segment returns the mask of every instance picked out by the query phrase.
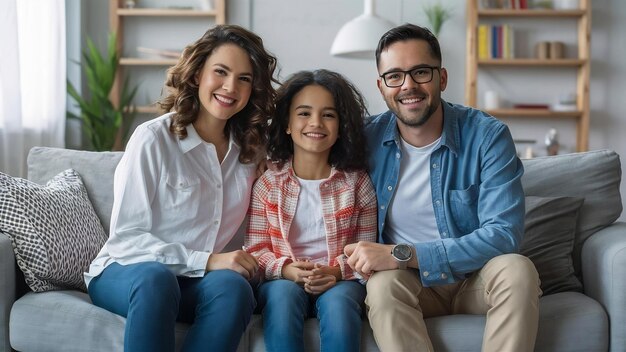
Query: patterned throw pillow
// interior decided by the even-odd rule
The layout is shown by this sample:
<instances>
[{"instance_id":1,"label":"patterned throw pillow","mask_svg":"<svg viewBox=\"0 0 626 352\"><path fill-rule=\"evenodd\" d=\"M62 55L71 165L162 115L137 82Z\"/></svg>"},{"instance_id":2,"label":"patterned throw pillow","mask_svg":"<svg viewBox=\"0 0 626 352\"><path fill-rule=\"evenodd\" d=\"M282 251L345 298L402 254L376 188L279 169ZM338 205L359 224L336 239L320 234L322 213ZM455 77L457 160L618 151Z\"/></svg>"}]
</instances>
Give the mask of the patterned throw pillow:
<instances>
[{"instance_id":1,"label":"patterned throw pillow","mask_svg":"<svg viewBox=\"0 0 626 352\"><path fill-rule=\"evenodd\" d=\"M31 289L36 292L65 289L75 289L86 290L83 278L83 274L106 240L107 236L92 206L79 174L71 168L56 176L44 186L25 180L0 173L0 231L11 239L18 266L23 271L26 282Z\"/></svg>"}]
</instances>

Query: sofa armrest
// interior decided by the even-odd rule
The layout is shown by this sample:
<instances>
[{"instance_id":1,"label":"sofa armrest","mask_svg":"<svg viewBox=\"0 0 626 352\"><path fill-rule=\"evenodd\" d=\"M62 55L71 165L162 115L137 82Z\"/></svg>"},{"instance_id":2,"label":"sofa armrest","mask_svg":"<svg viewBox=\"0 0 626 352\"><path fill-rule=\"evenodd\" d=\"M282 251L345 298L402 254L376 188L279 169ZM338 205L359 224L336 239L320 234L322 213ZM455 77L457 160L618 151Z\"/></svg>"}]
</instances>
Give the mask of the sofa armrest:
<instances>
[{"instance_id":1,"label":"sofa armrest","mask_svg":"<svg viewBox=\"0 0 626 352\"><path fill-rule=\"evenodd\" d=\"M16 289L15 260L14 254L10 239L0 232L0 351L11 351L9 339L9 319L12 306L15 300Z\"/></svg>"},{"instance_id":2,"label":"sofa armrest","mask_svg":"<svg viewBox=\"0 0 626 352\"><path fill-rule=\"evenodd\" d=\"M626 310L626 222L616 222L609 226L595 233L585 241L582 250L582 271L585 294L602 304L609 316L610 328L610 351L626 351Z\"/></svg>"}]
</instances>

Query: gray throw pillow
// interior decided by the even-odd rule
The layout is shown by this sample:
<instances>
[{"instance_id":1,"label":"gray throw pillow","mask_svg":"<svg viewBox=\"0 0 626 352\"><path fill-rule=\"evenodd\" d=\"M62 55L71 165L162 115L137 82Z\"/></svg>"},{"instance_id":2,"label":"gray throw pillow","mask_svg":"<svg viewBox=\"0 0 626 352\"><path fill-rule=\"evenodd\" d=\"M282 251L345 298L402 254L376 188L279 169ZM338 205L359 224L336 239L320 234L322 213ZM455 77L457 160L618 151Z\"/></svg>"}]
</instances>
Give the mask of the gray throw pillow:
<instances>
[{"instance_id":1,"label":"gray throw pillow","mask_svg":"<svg viewBox=\"0 0 626 352\"><path fill-rule=\"evenodd\" d=\"M530 258L535 265L541 280L541 286L544 295L567 291L582 291L582 285L574 273L572 254L579 211L585 199L576 197L544 197L526 196L525 201L526 206L525 227L525 234L520 247L520 253Z\"/></svg>"},{"instance_id":2,"label":"gray throw pillow","mask_svg":"<svg viewBox=\"0 0 626 352\"><path fill-rule=\"evenodd\" d=\"M12 243L18 265L24 274L26 282L31 289L36 292L64 289L75 289L86 290L83 275L92 260L106 241L107 237L89 199L80 177L72 168L57 175L44 186L19 178L0 173L0 231L9 237Z\"/></svg>"}]
</instances>

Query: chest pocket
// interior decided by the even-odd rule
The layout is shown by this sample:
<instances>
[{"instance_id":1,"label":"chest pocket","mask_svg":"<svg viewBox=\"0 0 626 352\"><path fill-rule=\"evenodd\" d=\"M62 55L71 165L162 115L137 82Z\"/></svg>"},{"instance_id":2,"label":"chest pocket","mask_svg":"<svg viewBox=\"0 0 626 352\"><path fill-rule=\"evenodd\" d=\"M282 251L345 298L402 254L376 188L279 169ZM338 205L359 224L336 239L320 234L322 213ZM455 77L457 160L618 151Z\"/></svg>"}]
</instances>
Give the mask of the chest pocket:
<instances>
[{"instance_id":1,"label":"chest pocket","mask_svg":"<svg viewBox=\"0 0 626 352\"><path fill-rule=\"evenodd\" d=\"M477 185L470 185L467 189L461 190L450 190L449 193L450 207L454 222L460 231L465 234L473 231L478 228L479 224L477 209L477 203L479 194Z\"/></svg>"},{"instance_id":2,"label":"chest pocket","mask_svg":"<svg viewBox=\"0 0 626 352\"><path fill-rule=\"evenodd\" d=\"M200 179L197 177L175 174L168 174L166 178L166 188L164 198L164 208L178 212L183 212L191 214L196 214L198 210L200 197Z\"/></svg>"}]
</instances>

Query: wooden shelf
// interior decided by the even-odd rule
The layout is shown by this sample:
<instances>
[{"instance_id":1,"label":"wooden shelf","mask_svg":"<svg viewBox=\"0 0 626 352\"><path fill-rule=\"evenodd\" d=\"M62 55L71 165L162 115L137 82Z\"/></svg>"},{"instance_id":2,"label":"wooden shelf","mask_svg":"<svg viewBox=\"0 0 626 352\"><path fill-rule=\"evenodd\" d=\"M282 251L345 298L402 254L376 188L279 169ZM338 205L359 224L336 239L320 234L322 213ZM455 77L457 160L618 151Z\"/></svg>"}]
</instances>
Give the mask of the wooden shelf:
<instances>
[{"instance_id":1,"label":"wooden shelf","mask_svg":"<svg viewBox=\"0 0 626 352\"><path fill-rule=\"evenodd\" d=\"M124 58L120 58L120 65L125 66L171 66L175 65L178 61L178 59L156 59L134 58L126 57Z\"/></svg>"},{"instance_id":2,"label":"wooden shelf","mask_svg":"<svg viewBox=\"0 0 626 352\"><path fill-rule=\"evenodd\" d=\"M513 117L536 118L577 118L582 115L582 111L577 110L575 111L556 111L548 109L495 109L493 110L484 110L489 114L496 117Z\"/></svg>"},{"instance_id":3,"label":"wooden shelf","mask_svg":"<svg viewBox=\"0 0 626 352\"><path fill-rule=\"evenodd\" d=\"M118 16L139 16L146 17L144 16L167 17L211 17L218 16L218 12L216 10L204 11L192 9L169 9L165 8L161 9L157 8L137 8L133 9L119 8L115 11Z\"/></svg>"},{"instance_id":4,"label":"wooden shelf","mask_svg":"<svg viewBox=\"0 0 626 352\"><path fill-rule=\"evenodd\" d=\"M125 29L125 23L130 21L140 26L153 25L162 23L163 18L167 18L168 26L162 29L169 32L171 26L178 27L185 25L192 20L197 23L199 27L205 30L214 25L226 24L226 0L212 0L215 9L209 10L204 10L188 8L124 8L125 0L109 0L109 27L111 31L116 33L116 46L119 52L129 51L128 55L131 55L131 47L141 47L144 42L148 42L145 37L150 36L157 37L162 33L145 33L134 39L133 44L125 43L129 30L138 30L134 28ZM162 89L162 83L165 78L160 69L175 65L179 58L146 54L145 58L141 53L139 57L121 57L119 63L121 69L117 69L115 81L110 94L110 99L115 106L119 105L121 92L124 81L142 68L149 67L149 72L140 72L142 79L139 83L139 92L135 97L135 103L148 105L138 105L134 107L135 111L140 114L151 114L156 115L161 113L160 109L149 100L143 97L158 97ZM178 41L174 36L171 43L166 42L161 45L175 48L182 48L191 43ZM159 83L152 83L157 80L143 80L144 76L158 79ZM178 1L168 0L169 4L176 5Z\"/></svg>"},{"instance_id":5,"label":"wooden shelf","mask_svg":"<svg viewBox=\"0 0 626 352\"><path fill-rule=\"evenodd\" d=\"M478 59L476 64L487 66L489 65L494 66L554 66L575 67L579 67L585 64L587 60L579 59L545 59L523 58L517 59Z\"/></svg>"},{"instance_id":6,"label":"wooden shelf","mask_svg":"<svg viewBox=\"0 0 626 352\"><path fill-rule=\"evenodd\" d=\"M478 70L497 67L511 67L523 68L532 72L532 69L545 67L552 68L572 68L576 77L576 83L577 111L554 111L547 109L501 109L486 111L494 116L533 120L544 119L574 119L576 126L576 151L587 151L589 143L590 109L589 105L590 73L591 0L579 0L580 8L571 10L533 9L482 9L479 5L479 0L466 0L466 58L465 103L470 106L477 107L478 83ZM505 59L478 59L478 31L481 21L494 22L504 22L510 19L516 19L516 21L550 21L554 19L571 19L576 22L577 30L577 51L576 58L558 59L543 59L527 58ZM493 74L500 74L500 71L493 70ZM518 101L524 98L516 97ZM527 56L531 53L523 53Z\"/></svg>"},{"instance_id":7,"label":"wooden shelf","mask_svg":"<svg viewBox=\"0 0 626 352\"><path fill-rule=\"evenodd\" d=\"M543 10L535 9L482 9L477 11L478 16L485 17L575 17L573 18L580 17L586 14L586 11L581 9L573 10L559 10L541 9Z\"/></svg>"}]
</instances>

